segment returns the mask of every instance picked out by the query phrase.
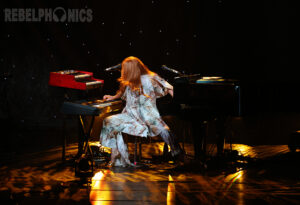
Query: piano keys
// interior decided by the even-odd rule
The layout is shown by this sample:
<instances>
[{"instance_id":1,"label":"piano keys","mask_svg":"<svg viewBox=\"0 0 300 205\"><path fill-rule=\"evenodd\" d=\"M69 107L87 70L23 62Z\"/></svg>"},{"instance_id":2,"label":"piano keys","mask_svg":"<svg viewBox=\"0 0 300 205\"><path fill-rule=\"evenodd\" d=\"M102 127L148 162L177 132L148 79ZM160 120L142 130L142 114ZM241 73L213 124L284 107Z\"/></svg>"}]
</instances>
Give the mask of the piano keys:
<instances>
[{"instance_id":1,"label":"piano keys","mask_svg":"<svg viewBox=\"0 0 300 205\"><path fill-rule=\"evenodd\" d=\"M61 111L62 113L70 115L74 115L93 116L98 116L101 114L105 113L109 113L120 112L123 107L123 101L121 100L106 101L97 99L98 100L82 100L74 102L65 102L62 104Z\"/></svg>"}]
</instances>

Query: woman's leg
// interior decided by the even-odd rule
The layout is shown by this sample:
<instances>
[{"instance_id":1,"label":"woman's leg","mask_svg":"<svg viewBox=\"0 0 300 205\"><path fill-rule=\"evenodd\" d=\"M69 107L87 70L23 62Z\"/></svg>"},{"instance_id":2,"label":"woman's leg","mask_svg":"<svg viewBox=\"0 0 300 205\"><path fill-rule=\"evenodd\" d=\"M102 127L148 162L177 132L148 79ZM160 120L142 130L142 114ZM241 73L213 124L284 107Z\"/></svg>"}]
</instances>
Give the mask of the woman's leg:
<instances>
[{"instance_id":1,"label":"woman's leg","mask_svg":"<svg viewBox=\"0 0 300 205\"><path fill-rule=\"evenodd\" d=\"M116 142L116 147L112 148L111 151L111 159L109 163L110 166L115 166L113 165L120 166L124 166L128 165L132 166L133 165L130 161L129 159L129 155L127 146L124 142L123 137L121 133L117 133L115 136Z\"/></svg>"},{"instance_id":2,"label":"woman's leg","mask_svg":"<svg viewBox=\"0 0 300 205\"><path fill-rule=\"evenodd\" d=\"M122 133L120 131L117 135L117 148L121 156L121 162L123 161L128 165L132 165L132 164L129 159L129 155L127 146L124 142Z\"/></svg>"},{"instance_id":3,"label":"woman's leg","mask_svg":"<svg viewBox=\"0 0 300 205\"><path fill-rule=\"evenodd\" d=\"M109 163L109 165L112 165L110 166L114 165L115 162L117 157L118 157L120 153L119 152L117 148L112 148L111 151L111 159Z\"/></svg>"},{"instance_id":4,"label":"woman's leg","mask_svg":"<svg viewBox=\"0 0 300 205\"><path fill-rule=\"evenodd\" d=\"M103 146L112 148L111 163L112 164L116 162L119 166L132 165L132 164L129 159L129 155L128 151L127 146L124 142L122 134L122 130L124 130L125 126L128 126L128 121L130 121L130 118L125 114L116 114L118 115L113 115L104 119L103 124L103 125L100 137L100 142ZM119 161L119 156L121 156L121 158ZM115 160L118 159L117 161Z\"/></svg>"},{"instance_id":5,"label":"woman's leg","mask_svg":"<svg viewBox=\"0 0 300 205\"><path fill-rule=\"evenodd\" d=\"M115 126L115 122L117 122L118 121L116 117L115 116L111 116L106 118L103 120L103 125L101 130L100 139L100 143L102 146L111 148L111 159L109 163L110 166L112 166L115 164L116 160L120 154L118 150L117 143L117 137L118 131L116 131L117 126Z\"/></svg>"},{"instance_id":6,"label":"woman's leg","mask_svg":"<svg viewBox=\"0 0 300 205\"><path fill-rule=\"evenodd\" d=\"M170 146L171 150L172 157L173 156L177 155L182 152L182 150L179 144L176 140L174 135L169 131L171 130L165 129L160 133L160 135L165 143Z\"/></svg>"}]
</instances>

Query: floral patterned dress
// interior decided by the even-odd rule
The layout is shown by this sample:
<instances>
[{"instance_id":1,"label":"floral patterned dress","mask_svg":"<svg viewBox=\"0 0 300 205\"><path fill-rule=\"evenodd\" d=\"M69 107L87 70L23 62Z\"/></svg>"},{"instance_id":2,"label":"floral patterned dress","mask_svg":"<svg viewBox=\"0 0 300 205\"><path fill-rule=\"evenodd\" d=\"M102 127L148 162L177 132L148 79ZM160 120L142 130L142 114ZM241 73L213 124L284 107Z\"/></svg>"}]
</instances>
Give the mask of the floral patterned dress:
<instances>
[{"instance_id":1,"label":"floral patterned dress","mask_svg":"<svg viewBox=\"0 0 300 205\"><path fill-rule=\"evenodd\" d=\"M110 116L104 119L100 137L100 142L102 146L112 148L118 148L121 155L121 161L128 159L128 152L121 133L126 133L130 135L144 137L150 137L157 136L164 132L169 131L169 128L162 119L158 111L156 104L156 99L160 97L164 96L168 93L168 89L173 89L173 86L156 74L154 76L150 75L141 75L142 92L141 94L132 91L130 87L126 87L122 97L122 99L126 101L126 105L122 112L122 113Z\"/></svg>"}]
</instances>

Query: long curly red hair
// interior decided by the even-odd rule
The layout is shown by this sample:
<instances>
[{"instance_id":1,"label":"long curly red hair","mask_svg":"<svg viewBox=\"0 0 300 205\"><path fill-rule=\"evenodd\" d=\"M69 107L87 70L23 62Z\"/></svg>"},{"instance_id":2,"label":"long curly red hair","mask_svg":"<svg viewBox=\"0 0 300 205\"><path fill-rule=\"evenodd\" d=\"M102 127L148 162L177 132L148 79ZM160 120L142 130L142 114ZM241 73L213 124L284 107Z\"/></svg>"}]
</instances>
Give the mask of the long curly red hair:
<instances>
[{"instance_id":1,"label":"long curly red hair","mask_svg":"<svg viewBox=\"0 0 300 205\"><path fill-rule=\"evenodd\" d=\"M140 92L141 90L141 75L147 74L151 75L155 75L155 73L149 70L139 58L132 56L125 58L122 63L121 76L118 80L120 83L120 87L119 92L124 92L126 85L130 87L132 91L136 91Z\"/></svg>"}]
</instances>

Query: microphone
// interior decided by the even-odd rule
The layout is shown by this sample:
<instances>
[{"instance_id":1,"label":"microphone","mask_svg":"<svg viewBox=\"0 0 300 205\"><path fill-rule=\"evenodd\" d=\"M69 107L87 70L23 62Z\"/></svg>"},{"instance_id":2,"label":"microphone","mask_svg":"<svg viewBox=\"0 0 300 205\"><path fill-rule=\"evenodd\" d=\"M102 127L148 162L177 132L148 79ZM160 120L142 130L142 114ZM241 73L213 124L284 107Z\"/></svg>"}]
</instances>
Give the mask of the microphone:
<instances>
[{"instance_id":1,"label":"microphone","mask_svg":"<svg viewBox=\"0 0 300 205\"><path fill-rule=\"evenodd\" d=\"M121 64L122 63L118 64L117 65L106 68L105 71L112 71L117 70L121 68Z\"/></svg>"},{"instance_id":2,"label":"microphone","mask_svg":"<svg viewBox=\"0 0 300 205\"><path fill-rule=\"evenodd\" d=\"M168 67L166 65L162 65L161 68L171 72L177 74L181 75L181 72L178 71Z\"/></svg>"}]
</instances>

